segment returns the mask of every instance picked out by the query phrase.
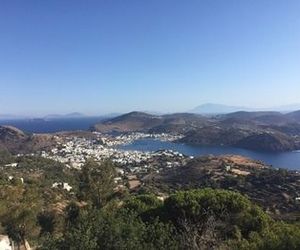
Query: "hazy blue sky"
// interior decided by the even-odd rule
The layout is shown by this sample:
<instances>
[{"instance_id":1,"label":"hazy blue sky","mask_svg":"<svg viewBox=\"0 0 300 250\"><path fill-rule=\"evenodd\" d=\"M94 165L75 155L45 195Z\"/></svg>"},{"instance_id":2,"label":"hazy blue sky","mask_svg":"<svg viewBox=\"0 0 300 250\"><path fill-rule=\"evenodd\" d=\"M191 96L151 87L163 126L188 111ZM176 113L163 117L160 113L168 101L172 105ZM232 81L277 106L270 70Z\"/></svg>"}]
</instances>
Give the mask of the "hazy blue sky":
<instances>
[{"instance_id":1,"label":"hazy blue sky","mask_svg":"<svg viewBox=\"0 0 300 250\"><path fill-rule=\"evenodd\" d=\"M212 102L243 106L270 106L300 102L300 0L294 0L164 0L99 0L95 1L83 0L34 0L1 0L0 8L0 113L36 114L51 113L63 113L76 111L93 114L136 110L185 111L205 102Z\"/></svg>"}]
</instances>

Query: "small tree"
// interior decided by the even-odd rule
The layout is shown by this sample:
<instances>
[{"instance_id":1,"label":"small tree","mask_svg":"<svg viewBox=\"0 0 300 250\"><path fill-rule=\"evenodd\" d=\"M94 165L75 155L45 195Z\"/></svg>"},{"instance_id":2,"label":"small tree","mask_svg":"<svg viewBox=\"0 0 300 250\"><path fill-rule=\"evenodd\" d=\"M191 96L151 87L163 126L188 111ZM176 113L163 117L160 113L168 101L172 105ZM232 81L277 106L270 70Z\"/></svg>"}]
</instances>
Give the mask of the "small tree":
<instances>
[{"instance_id":1,"label":"small tree","mask_svg":"<svg viewBox=\"0 0 300 250\"><path fill-rule=\"evenodd\" d=\"M100 164L91 159L89 159L83 167L79 176L79 198L86 201L90 202L92 206L99 208L103 207L107 202L113 193L113 189L115 185L114 183L115 169L114 165L109 161L105 161Z\"/></svg>"},{"instance_id":2,"label":"small tree","mask_svg":"<svg viewBox=\"0 0 300 250\"><path fill-rule=\"evenodd\" d=\"M66 207L65 212L65 223L67 228L70 228L75 225L78 218L80 214L80 208L75 202L72 202Z\"/></svg>"},{"instance_id":3,"label":"small tree","mask_svg":"<svg viewBox=\"0 0 300 250\"><path fill-rule=\"evenodd\" d=\"M43 212L38 214L37 218L39 226L41 227L41 235L48 233L52 234L54 232L55 226L55 213L52 211L45 211Z\"/></svg>"},{"instance_id":4,"label":"small tree","mask_svg":"<svg viewBox=\"0 0 300 250\"><path fill-rule=\"evenodd\" d=\"M261 233L268 228L271 218L264 213L261 209L250 202L250 200L238 193L224 190L216 190L207 188L202 189L178 192L167 198L164 204L164 210L166 218L169 218L176 226L183 236L183 242L186 247L193 249L213 249L227 239L232 239L249 238L252 232Z\"/></svg>"},{"instance_id":5,"label":"small tree","mask_svg":"<svg viewBox=\"0 0 300 250\"><path fill-rule=\"evenodd\" d=\"M2 224L8 236L14 241L15 241L19 249L22 245L26 250L26 239L32 237L37 236L39 232L39 228L37 226L37 220L36 220L41 204L41 199L38 192L37 192L36 188L23 188L22 186L12 187L11 186L6 188L7 194L11 193L10 191L14 190L12 193L16 195L13 197L5 196L5 200L1 200L5 203L4 206L6 207L5 211L1 214L1 218Z\"/></svg>"}]
</instances>

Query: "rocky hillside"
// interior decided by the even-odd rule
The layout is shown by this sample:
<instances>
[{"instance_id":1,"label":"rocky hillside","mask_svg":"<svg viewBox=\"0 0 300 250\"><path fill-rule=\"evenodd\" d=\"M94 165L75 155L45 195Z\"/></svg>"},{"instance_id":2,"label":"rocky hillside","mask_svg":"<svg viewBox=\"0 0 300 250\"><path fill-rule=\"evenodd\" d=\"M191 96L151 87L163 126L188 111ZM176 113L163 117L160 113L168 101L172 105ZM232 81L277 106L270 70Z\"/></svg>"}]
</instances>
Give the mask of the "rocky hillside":
<instances>
[{"instance_id":1,"label":"rocky hillside","mask_svg":"<svg viewBox=\"0 0 300 250\"><path fill-rule=\"evenodd\" d=\"M132 112L127 114L126 114L103 122L99 124L96 124L93 129L96 131L104 133L117 132L126 132L139 131L139 132L148 130L155 126L159 125L161 122L161 117L144 113L140 112Z\"/></svg>"},{"instance_id":2,"label":"rocky hillside","mask_svg":"<svg viewBox=\"0 0 300 250\"><path fill-rule=\"evenodd\" d=\"M222 145L239 147L253 150L279 152L300 149L300 119L297 123L297 112L287 114L283 114L278 112L249 112L241 111L234 113L212 117L207 117L199 115L186 113L157 116L139 112L132 112L113 119L107 120L94 126L93 130L104 133L110 133L115 132L124 133L128 132L177 133L183 134L184 138L179 142L198 145Z\"/></svg>"},{"instance_id":3,"label":"rocky hillside","mask_svg":"<svg viewBox=\"0 0 300 250\"><path fill-rule=\"evenodd\" d=\"M192 129L208 123L208 119L199 115L185 113L165 115L160 116L139 112L132 112L100 123L93 126L92 130L104 133L121 132L119 133L130 132L157 132L155 133L167 132L182 133Z\"/></svg>"},{"instance_id":4,"label":"rocky hillside","mask_svg":"<svg viewBox=\"0 0 300 250\"><path fill-rule=\"evenodd\" d=\"M293 121L293 122L300 123L300 109L299 111L295 111L287 114L285 116L289 119Z\"/></svg>"},{"instance_id":5,"label":"rocky hillside","mask_svg":"<svg viewBox=\"0 0 300 250\"><path fill-rule=\"evenodd\" d=\"M289 135L273 129L265 128L265 129L253 127L252 128L234 127L214 126L210 126L195 130L194 130L186 134L180 141L181 142L195 145L228 146L238 147L247 149L259 151L282 152L286 151L295 150L299 148L299 144L298 139Z\"/></svg>"},{"instance_id":6,"label":"rocky hillside","mask_svg":"<svg viewBox=\"0 0 300 250\"><path fill-rule=\"evenodd\" d=\"M280 152L294 150L298 148L297 144L292 137L289 136L283 133L277 131L275 132L267 132L256 134L251 135L244 138L238 141L235 145L236 146L253 150L261 151L265 151Z\"/></svg>"},{"instance_id":7,"label":"rocky hillside","mask_svg":"<svg viewBox=\"0 0 300 250\"><path fill-rule=\"evenodd\" d=\"M285 114L279 112L271 111L248 112L244 111L238 111L240 112L236 112L223 115L219 115L218 118L223 121L229 119L234 119L239 121L248 122L253 122L257 124L263 125L284 125L294 123L300 123L300 111L297 111Z\"/></svg>"},{"instance_id":8,"label":"rocky hillside","mask_svg":"<svg viewBox=\"0 0 300 250\"><path fill-rule=\"evenodd\" d=\"M293 214L298 212L300 208L296 198L300 196L300 175L294 172L285 170L277 170L259 161L255 161L241 156L229 155L224 156L208 156L196 158L188 162L186 166L180 166L164 170L159 173L152 173L144 178L145 186L157 192L171 192L175 190L189 189L206 187L221 188L239 191L249 196L251 200L262 206L268 211L279 217L283 213Z\"/></svg>"},{"instance_id":9,"label":"rocky hillside","mask_svg":"<svg viewBox=\"0 0 300 250\"><path fill-rule=\"evenodd\" d=\"M55 144L55 138L53 135L39 134L28 134L14 127L10 126L0 126L0 150L7 150L12 153L25 153L34 152L40 150L46 149L50 147Z\"/></svg>"}]
</instances>

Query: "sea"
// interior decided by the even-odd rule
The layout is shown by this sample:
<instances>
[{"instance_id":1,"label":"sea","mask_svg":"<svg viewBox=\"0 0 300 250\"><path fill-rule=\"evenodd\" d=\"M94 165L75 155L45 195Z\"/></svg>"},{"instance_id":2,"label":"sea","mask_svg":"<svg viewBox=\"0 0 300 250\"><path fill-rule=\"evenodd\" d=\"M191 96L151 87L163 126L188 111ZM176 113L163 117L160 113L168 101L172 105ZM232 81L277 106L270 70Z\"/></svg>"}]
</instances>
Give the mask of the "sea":
<instances>
[{"instance_id":1,"label":"sea","mask_svg":"<svg viewBox=\"0 0 300 250\"><path fill-rule=\"evenodd\" d=\"M280 153L260 152L233 147L219 146L194 146L185 144L162 141L151 139L140 139L142 140L137 140L129 144L119 146L120 149L125 150L150 151L155 151L163 149L167 149L177 151L186 155L191 156L216 155L236 154L262 161L267 164L277 168L284 168L292 170L300 170L300 151L293 151ZM0 120L0 125L9 125L14 126L26 132L33 133L51 133L65 131L87 130L91 128L91 126L108 118L106 117L82 117L84 118L50 119L52 120L38 119L3 120Z\"/></svg>"},{"instance_id":2,"label":"sea","mask_svg":"<svg viewBox=\"0 0 300 250\"><path fill-rule=\"evenodd\" d=\"M276 168L285 168L291 170L300 170L300 151L293 151L280 153L260 152L244 149L234 147L220 146L195 146L189 145L182 143L177 143L162 141L151 139L140 139L142 140L137 140L129 144L119 146L119 149L125 150L150 151L155 151L163 149L167 149L179 152L186 155L191 156L218 155L241 155L252 159L261 161Z\"/></svg>"},{"instance_id":3,"label":"sea","mask_svg":"<svg viewBox=\"0 0 300 250\"><path fill-rule=\"evenodd\" d=\"M23 131L30 133L50 133L66 131L87 130L91 128L91 126L102 121L108 117L81 117L79 118L74 118L40 119L27 119L5 120L0 120L0 125L10 125L20 129Z\"/></svg>"}]
</instances>

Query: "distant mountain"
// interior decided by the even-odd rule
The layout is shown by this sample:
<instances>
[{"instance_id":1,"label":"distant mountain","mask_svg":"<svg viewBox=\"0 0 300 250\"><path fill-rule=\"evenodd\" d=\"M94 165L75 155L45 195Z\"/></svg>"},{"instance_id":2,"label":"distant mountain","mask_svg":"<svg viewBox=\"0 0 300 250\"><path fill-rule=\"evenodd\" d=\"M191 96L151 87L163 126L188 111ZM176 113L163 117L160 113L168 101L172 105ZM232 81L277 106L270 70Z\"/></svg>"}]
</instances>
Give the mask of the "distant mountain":
<instances>
[{"instance_id":1,"label":"distant mountain","mask_svg":"<svg viewBox=\"0 0 300 250\"><path fill-rule=\"evenodd\" d=\"M74 113L64 114L52 114L46 115L43 119L47 120L58 119L65 119L80 118L85 117L87 116L83 114L78 112L72 112Z\"/></svg>"},{"instance_id":2,"label":"distant mountain","mask_svg":"<svg viewBox=\"0 0 300 250\"><path fill-rule=\"evenodd\" d=\"M9 114L0 114L0 120L12 120L27 119L31 117L28 116L17 115Z\"/></svg>"},{"instance_id":3,"label":"distant mountain","mask_svg":"<svg viewBox=\"0 0 300 250\"><path fill-rule=\"evenodd\" d=\"M191 113L204 114L223 114L235 112L240 111L250 111L250 109L245 107L239 106L231 106L219 104L207 103L196 107L190 111Z\"/></svg>"},{"instance_id":4,"label":"distant mountain","mask_svg":"<svg viewBox=\"0 0 300 250\"><path fill-rule=\"evenodd\" d=\"M288 105L285 105L272 107L266 110L271 110L285 113L290 112L291 112L295 111L300 110L300 104L292 104Z\"/></svg>"},{"instance_id":5,"label":"distant mountain","mask_svg":"<svg viewBox=\"0 0 300 250\"><path fill-rule=\"evenodd\" d=\"M227 105L210 103L206 103L196 107L190 111L189 112L193 113L210 115L219 114L226 114L241 111L253 112L274 111L284 113L292 112L293 111L300 110L300 104L295 104L279 106L263 108L257 108L253 107L253 108L249 107L237 106L231 106Z\"/></svg>"},{"instance_id":6,"label":"distant mountain","mask_svg":"<svg viewBox=\"0 0 300 250\"><path fill-rule=\"evenodd\" d=\"M75 112L71 113L64 115L64 117L71 118L78 118L87 116L83 114L78 112Z\"/></svg>"}]
</instances>

